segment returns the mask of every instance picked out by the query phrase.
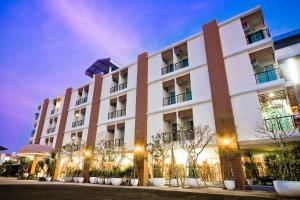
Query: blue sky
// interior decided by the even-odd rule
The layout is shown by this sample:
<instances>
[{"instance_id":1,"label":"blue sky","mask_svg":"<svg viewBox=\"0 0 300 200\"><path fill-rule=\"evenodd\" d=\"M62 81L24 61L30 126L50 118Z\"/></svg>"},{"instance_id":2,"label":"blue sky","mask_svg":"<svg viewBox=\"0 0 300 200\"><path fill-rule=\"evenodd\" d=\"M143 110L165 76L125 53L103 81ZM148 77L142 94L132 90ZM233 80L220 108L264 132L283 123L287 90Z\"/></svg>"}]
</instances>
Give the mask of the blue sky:
<instances>
[{"instance_id":1,"label":"blue sky","mask_svg":"<svg viewBox=\"0 0 300 200\"><path fill-rule=\"evenodd\" d=\"M0 145L6 146L12 151L18 151L21 146L27 143L33 126L33 119L38 105L47 97L53 97L63 94L66 88L71 86L76 87L89 79L84 74L84 70L98 58L111 57L124 65L134 61L137 55L145 51L153 52L200 31L203 24L213 19L220 22L258 5L262 6L266 22L273 36L289 31L300 28L300 1L279 0L265 1L252 0L248 1L236 0L212 0L208 1L184 0L170 1L164 0L160 1L134 0L120 1L115 0L103 1L97 0L73 1L57 0L0 0L0 80L0 90L2 94L0 100Z\"/></svg>"}]
</instances>

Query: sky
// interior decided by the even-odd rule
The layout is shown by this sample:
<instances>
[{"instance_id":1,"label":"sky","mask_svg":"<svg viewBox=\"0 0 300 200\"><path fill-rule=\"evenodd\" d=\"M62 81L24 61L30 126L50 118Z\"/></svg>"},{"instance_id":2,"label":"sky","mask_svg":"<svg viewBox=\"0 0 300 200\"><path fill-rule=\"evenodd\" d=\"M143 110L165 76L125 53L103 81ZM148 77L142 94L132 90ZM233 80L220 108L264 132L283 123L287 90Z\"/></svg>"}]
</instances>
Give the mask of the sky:
<instances>
[{"instance_id":1,"label":"sky","mask_svg":"<svg viewBox=\"0 0 300 200\"><path fill-rule=\"evenodd\" d=\"M300 28L300 1L296 0L269 0L264 1L252 0L187 0L157 0L153 1L143 0L59 0L0 0L0 107L0 145L9 148L9 152L18 151L21 147L29 142L30 133L33 128L34 114L37 110L37 106L41 104L45 98L63 95L66 88L79 86L90 79L83 73L96 59L110 57L123 65L134 62L139 54L145 51L153 52L170 45L200 31L205 23L215 19L220 22L258 5L262 6L266 23L270 29L271 35L275 36L295 29Z\"/></svg>"}]
</instances>

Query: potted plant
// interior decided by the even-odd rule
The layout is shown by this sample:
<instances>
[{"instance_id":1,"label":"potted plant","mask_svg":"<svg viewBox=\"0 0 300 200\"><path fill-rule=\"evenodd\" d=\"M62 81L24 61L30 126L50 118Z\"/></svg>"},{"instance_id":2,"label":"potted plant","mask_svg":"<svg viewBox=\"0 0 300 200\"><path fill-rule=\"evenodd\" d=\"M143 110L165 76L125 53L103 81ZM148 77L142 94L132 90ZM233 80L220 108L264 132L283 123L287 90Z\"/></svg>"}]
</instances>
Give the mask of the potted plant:
<instances>
[{"instance_id":1,"label":"potted plant","mask_svg":"<svg viewBox=\"0 0 300 200\"><path fill-rule=\"evenodd\" d=\"M200 125L196 127L182 126L181 126L178 132L179 138L179 142L180 146L183 150L187 152L188 156L188 160L189 176L187 179L187 183L190 187L195 188L200 188L201 186L205 186L206 188L206 184L204 179L202 179L202 175L201 170L197 162L199 157L209 143L213 140L214 136L214 134L208 125Z\"/></svg>"},{"instance_id":2,"label":"potted plant","mask_svg":"<svg viewBox=\"0 0 300 200\"><path fill-rule=\"evenodd\" d=\"M148 151L151 156L152 160L151 164L152 166L152 170L153 176L152 181L152 185L161 187L165 185L164 171L165 163L165 159L169 157L169 154L170 144L164 141L163 135L160 133L158 133L154 136L152 136L152 142L151 142L147 145Z\"/></svg>"},{"instance_id":3,"label":"potted plant","mask_svg":"<svg viewBox=\"0 0 300 200\"><path fill-rule=\"evenodd\" d=\"M281 196L300 197L300 183L299 162L300 154L299 147L295 146L289 145L289 138L294 136L296 129L294 122L288 123L284 123L287 121L282 121L285 113L284 109L284 105L275 105L277 107L272 109L272 119L268 120L264 120L261 124L258 123L256 127L256 132L258 132L260 137L264 139L271 139L277 145L277 149L276 153L275 160L278 166L277 176L273 177L276 179L273 182L276 192ZM283 111L280 110L281 107Z\"/></svg>"},{"instance_id":4,"label":"potted plant","mask_svg":"<svg viewBox=\"0 0 300 200\"><path fill-rule=\"evenodd\" d=\"M97 179L97 183L99 184L103 184L105 179L105 174L104 170L99 170Z\"/></svg>"},{"instance_id":5,"label":"potted plant","mask_svg":"<svg viewBox=\"0 0 300 200\"><path fill-rule=\"evenodd\" d=\"M179 169L179 166L177 165L172 164L171 163L169 172L170 180L169 185L172 187L178 187L180 186L179 175L178 177L179 171L178 173Z\"/></svg>"},{"instance_id":6,"label":"potted plant","mask_svg":"<svg viewBox=\"0 0 300 200\"><path fill-rule=\"evenodd\" d=\"M127 177L128 178L129 176L129 185L133 186L137 186L139 182L138 177L136 173L137 170L134 170L133 166L129 166L124 169L124 173L125 177Z\"/></svg>"},{"instance_id":7,"label":"potted plant","mask_svg":"<svg viewBox=\"0 0 300 200\"><path fill-rule=\"evenodd\" d=\"M64 178L63 178L65 182L72 182L74 174L74 171L73 167L67 167L66 169Z\"/></svg>"},{"instance_id":8,"label":"potted plant","mask_svg":"<svg viewBox=\"0 0 300 200\"><path fill-rule=\"evenodd\" d=\"M27 157L20 157L20 161L19 159L20 164L19 173L21 174L22 178L27 179L29 178L29 173L32 163L32 161Z\"/></svg>"},{"instance_id":9,"label":"potted plant","mask_svg":"<svg viewBox=\"0 0 300 200\"><path fill-rule=\"evenodd\" d=\"M44 162L45 162L46 167L47 165L46 177L46 181L49 182L53 179L55 171L56 163L56 155L55 153L51 153L50 157L47 157Z\"/></svg>"},{"instance_id":10,"label":"potted plant","mask_svg":"<svg viewBox=\"0 0 300 200\"><path fill-rule=\"evenodd\" d=\"M253 157L253 153L250 151L245 151L244 153L245 159L247 159L243 164L245 168L245 172L246 180L248 185L253 185L255 180L256 181L257 181L259 176L259 172L256 163L254 161Z\"/></svg>"},{"instance_id":11,"label":"potted plant","mask_svg":"<svg viewBox=\"0 0 300 200\"><path fill-rule=\"evenodd\" d=\"M82 177L82 170L80 169L76 170L74 172L74 182L83 183L84 181L84 177Z\"/></svg>"},{"instance_id":12,"label":"potted plant","mask_svg":"<svg viewBox=\"0 0 300 200\"><path fill-rule=\"evenodd\" d=\"M112 171L108 169L107 168L104 172L104 183L107 185L111 184L111 181Z\"/></svg>"},{"instance_id":13,"label":"potted plant","mask_svg":"<svg viewBox=\"0 0 300 200\"><path fill-rule=\"evenodd\" d=\"M118 167L113 167L111 180L111 184L115 186L117 186L121 185L123 176L123 174L120 168L117 166Z\"/></svg>"},{"instance_id":14,"label":"potted plant","mask_svg":"<svg viewBox=\"0 0 300 200\"><path fill-rule=\"evenodd\" d=\"M99 170L95 168L92 168L89 172L89 182L93 184L96 184L97 182L97 177L99 174Z\"/></svg>"}]
</instances>

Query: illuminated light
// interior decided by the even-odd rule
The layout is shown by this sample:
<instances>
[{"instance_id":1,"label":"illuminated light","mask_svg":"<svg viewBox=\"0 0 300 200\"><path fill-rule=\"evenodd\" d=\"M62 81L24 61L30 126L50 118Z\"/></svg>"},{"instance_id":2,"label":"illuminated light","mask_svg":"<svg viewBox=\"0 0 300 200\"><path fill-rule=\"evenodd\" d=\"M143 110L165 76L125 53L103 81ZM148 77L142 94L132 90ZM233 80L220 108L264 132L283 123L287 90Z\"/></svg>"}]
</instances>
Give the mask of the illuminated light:
<instances>
[{"instance_id":1,"label":"illuminated light","mask_svg":"<svg viewBox=\"0 0 300 200\"><path fill-rule=\"evenodd\" d=\"M275 95L274 93L269 93L269 97L273 98Z\"/></svg>"},{"instance_id":2,"label":"illuminated light","mask_svg":"<svg viewBox=\"0 0 300 200\"><path fill-rule=\"evenodd\" d=\"M185 164L187 163L187 159L188 155L187 152L186 152L182 150L175 150L174 153L175 159L177 164Z\"/></svg>"},{"instance_id":3,"label":"illuminated light","mask_svg":"<svg viewBox=\"0 0 300 200\"><path fill-rule=\"evenodd\" d=\"M143 152L143 147L139 146L136 146L134 151L137 153Z\"/></svg>"},{"instance_id":4,"label":"illuminated light","mask_svg":"<svg viewBox=\"0 0 300 200\"><path fill-rule=\"evenodd\" d=\"M91 152L88 150L84 152L85 156L86 157L90 157L91 156Z\"/></svg>"},{"instance_id":5,"label":"illuminated light","mask_svg":"<svg viewBox=\"0 0 300 200\"><path fill-rule=\"evenodd\" d=\"M229 139L224 139L223 142L224 145L229 145L231 143Z\"/></svg>"},{"instance_id":6,"label":"illuminated light","mask_svg":"<svg viewBox=\"0 0 300 200\"><path fill-rule=\"evenodd\" d=\"M298 75L297 67L294 59L292 58L291 58L287 60L288 70L289 74L291 79L294 84L298 84L300 83Z\"/></svg>"}]
</instances>

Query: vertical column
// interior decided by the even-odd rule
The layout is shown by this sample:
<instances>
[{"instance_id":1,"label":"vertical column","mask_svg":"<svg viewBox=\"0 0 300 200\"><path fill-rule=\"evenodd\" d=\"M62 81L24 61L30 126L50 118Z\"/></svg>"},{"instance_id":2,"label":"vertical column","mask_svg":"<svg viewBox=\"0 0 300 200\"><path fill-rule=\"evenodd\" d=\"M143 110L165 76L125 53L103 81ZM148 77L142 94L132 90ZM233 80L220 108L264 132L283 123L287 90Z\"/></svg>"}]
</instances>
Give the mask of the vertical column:
<instances>
[{"instance_id":1,"label":"vertical column","mask_svg":"<svg viewBox=\"0 0 300 200\"><path fill-rule=\"evenodd\" d=\"M139 147L144 149L147 143L147 116L148 94L148 89L147 85L148 79L148 53L144 52L138 56L137 69L137 75L136 98L136 105L135 128L135 147ZM134 165L138 168L139 181L140 185L146 185L148 181L148 166L147 161L148 160L144 159L147 155L146 151L144 151L135 153L134 158Z\"/></svg>"},{"instance_id":2,"label":"vertical column","mask_svg":"<svg viewBox=\"0 0 300 200\"><path fill-rule=\"evenodd\" d=\"M65 128L67 119L70 102L72 93L72 88L68 88L65 93L63 106L61 116L60 122L57 135L55 147L55 152L58 152L62 146L64 135Z\"/></svg>"},{"instance_id":3,"label":"vertical column","mask_svg":"<svg viewBox=\"0 0 300 200\"><path fill-rule=\"evenodd\" d=\"M43 104L41 113L39 122L35 138L34 144L39 144L40 142L42 132L43 128L46 115L49 102L49 98L45 99Z\"/></svg>"},{"instance_id":4,"label":"vertical column","mask_svg":"<svg viewBox=\"0 0 300 200\"><path fill-rule=\"evenodd\" d=\"M241 155L239 151L239 147L237 141L237 137L235 125L234 118L229 91L223 54L222 49L219 32L219 28L216 20L213 21L203 26L205 46L207 59L209 78L210 82L215 121L217 136L218 147L220 151L225 150L226 146L230 145L230 150L231 148L229 160L230 166L231 169L232 167L234 176L238 189L244 189L245 185L244 181L245 181L241 160ZM225 177L229 175L230 171L225 163L224 156L220 156L221 166L222 173ZM230 144L226 144L225 145L225 140L226 138L226 143L230 140Z\"/></svg>"},{"instance_id":5,"label":"vertical column","mask_svg":"<svg viewBox=\"0 0 300 200\"><path fill-rule=\"evenodd\" d=\"M65 93L61 116L60 122L57 135L55 147L55 151L56 153L59 152L59 151L62 146L64 135L65 129L68 113L70 103L72 92L72 88L68 88ZM56 179L59 177L60 171L60 158L57 158L56 163L55 171L54 175L54 179Z\"/></svg>"},{"instance_id":6,"label":"vertical column","mask_svg":"<svg viewBox=\"0 0 300 200\"><path fill-rule=\"evenodd\" d=\"M86 147L88 148L92 148L96 145L95 144L97 129L98 119L100 107L100 102L102 87L103 74L102 73L95 75L94 89L93 93L93 97L91 107L90 121L89 124L87 140ZM85 182L88 182L89 177L89 173L90 163L91 158L86 158L83 169L83 175L85 179Z\"/></svg>"}]
</instances>

